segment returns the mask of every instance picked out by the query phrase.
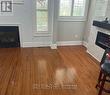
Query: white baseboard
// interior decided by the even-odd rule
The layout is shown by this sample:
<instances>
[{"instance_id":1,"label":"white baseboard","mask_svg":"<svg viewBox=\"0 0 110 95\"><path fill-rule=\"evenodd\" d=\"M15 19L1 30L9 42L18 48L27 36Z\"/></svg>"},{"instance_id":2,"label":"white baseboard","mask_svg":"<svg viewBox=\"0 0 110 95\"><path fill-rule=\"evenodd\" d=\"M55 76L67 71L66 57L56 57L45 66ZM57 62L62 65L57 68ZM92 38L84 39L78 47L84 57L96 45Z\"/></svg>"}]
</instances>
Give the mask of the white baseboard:
<instances>
[{"instance_id":1,"label":"white baseboard","mask_svg":"<svg viewBox=\"0 0 110 95\"><path fill-rule=\"evenodd\" d=\"M24 42L23 45L23 47L50 47L51 46L50 43L52 42Z\"/></svg>"},{"instance_id":2,"label":"white baseboard","mask_svg":"<svg viewBox=\"0 0 110 95\"><path fill-rule=\"evenodd\" d=\"M82 41L61 41L57 42L57 45L60 46L67 46L78 45L82 45Z\"/></svg>"},{"instance_id":3,"label":"white baseboard","mask_svg":"<svg viewBox=\"0 0 110 95\"><path fill-rule=\"evenodd\" d=\"M85 46L87 48L88 43L84 41L82 42L83 46Z\"/></svg>"},{"instance_id":4,"label":"white baseboard","mask_svg":"<svg viewBox=\"0 0 110 95\"><path fill-rule=\"evenodd\" d=\"M52 44L51 47L51 49L57 49L57 44Z\"/></svg>"},{"instance_id":5,"label":"white baseboard","mask_svg":"<svg viewBox=\"0 0 110 95\"><path fill-rule=\"evenodd\" d=\"M101 61L97 58L87 50L86 52L89 54L99 62Z\"/></svg>"},{"instance_id":6,"label":"white baseboard","mask_svg":"<svg viewBox=\"0 0 110 95\"><path fill-rule=\"evenodd\" d=\"M51 42L25 42L23 43L23 47L51 47L51 49L57 49L57 46L66 46L79 45L83 45L83 42L81 41L60 41L58 42L56 43L58 44L51 44Z\"/></svg>"}]
</instances>

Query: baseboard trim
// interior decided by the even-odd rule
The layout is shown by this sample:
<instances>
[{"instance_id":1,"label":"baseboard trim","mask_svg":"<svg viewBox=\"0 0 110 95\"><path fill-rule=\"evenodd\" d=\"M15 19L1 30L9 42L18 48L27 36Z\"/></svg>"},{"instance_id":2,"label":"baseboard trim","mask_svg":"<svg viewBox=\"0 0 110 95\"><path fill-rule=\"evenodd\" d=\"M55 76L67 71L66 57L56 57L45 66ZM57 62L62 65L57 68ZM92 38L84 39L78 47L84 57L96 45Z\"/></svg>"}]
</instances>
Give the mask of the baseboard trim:
<instances>
[{"instance_id":1,"label":"baseboard trim","mask_svg":"<svg viewBox=\"0 0 110 95\"><path fill-rule=\"evenodd\" d=\"M23 45L23 47L50 47L52 45L50 43L52 42L24 42Z\"/></svg>"},{"instance_id":2,"label":"baseboard trim","mask_svg":"<svg viewBox=\"0 0 110 95\"><path fill-rule=\"evenodd\" d=\"M83 41L61 41L57 42L57 44L51 44L51 42L25 42L23 43L23 47L51 47L51 49L57 49L57 46L66 46L79 45L83 45Z\"/></svg>"},{"instance_id":3,"label":"baseboard trim","mask_svg":"<svg viewBox=\"0 0 110 95\"><path fill-rule=\"evenodd\" d=\"M88 44L87 42L83 41L82 44L84 46L87 48Z\"/></svg>"},{"instance_id":4,"label":"baseboard trim","mask_svg":"<svg viewBox=\"0 0 110 95\"><path fill-rule=\"evenodd\" d=\"M89 54L99 62L101 61L97 58L87 50L86 52Z\"/></svg>"},{"instance_id":5,"label":"baseboard trim","mask_svg":"<svg viewBox=\"0 0 110 95\"><path fill-rule=\"evenodd\" d=\"M82 41L59 41L58 43L57 41L57 46L67 46L78 45L82 45Z\"/></svg>"}]
</instances>

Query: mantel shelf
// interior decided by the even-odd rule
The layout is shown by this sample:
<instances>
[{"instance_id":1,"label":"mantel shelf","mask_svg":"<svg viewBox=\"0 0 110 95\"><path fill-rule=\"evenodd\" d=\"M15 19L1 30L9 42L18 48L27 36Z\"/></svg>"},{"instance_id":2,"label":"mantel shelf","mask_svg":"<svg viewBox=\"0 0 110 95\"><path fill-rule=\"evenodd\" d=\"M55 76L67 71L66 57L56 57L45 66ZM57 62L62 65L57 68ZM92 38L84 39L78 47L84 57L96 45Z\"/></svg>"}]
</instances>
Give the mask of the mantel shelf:
<instances>
[{"instance_id":1,"label":"mantel shelf","mask_svg":"<svg viewBox=\"0 0 110 95\"><path fill-rule=\"evenodd\" d=\"M108 23L106 23L102 21L98 21L94 20L93 22L93 26L95 26L105 29L110 30L110 24Z\"/></svg>"}]
</instances>

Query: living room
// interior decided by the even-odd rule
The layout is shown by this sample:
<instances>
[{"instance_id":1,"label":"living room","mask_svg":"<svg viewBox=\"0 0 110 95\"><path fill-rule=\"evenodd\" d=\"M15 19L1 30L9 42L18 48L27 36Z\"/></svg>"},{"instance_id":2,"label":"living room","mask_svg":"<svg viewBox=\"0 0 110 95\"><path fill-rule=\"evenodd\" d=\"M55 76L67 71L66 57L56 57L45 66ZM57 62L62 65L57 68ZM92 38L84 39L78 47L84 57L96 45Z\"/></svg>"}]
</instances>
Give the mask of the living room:
<instances>
[{"instance_id":1,"label":"living room","mask_svg":"<svg viewBox=\"0 0 110 95\"><path fill-rule=\"evenodd\" d=\"M105 69L103 63L105 63L104 58L109 64L109 58L110 36L110 0L0 0L0 61L0 95L73 95L108 95L109 90L105 90L109 88L108 81L106 86L104 79L100 79L99 75L104 74L103 76L109 77L109 67L107 63L107 70L108 70L105 76ZM105 56L108 58L106 60Z\"/></svg>"}]
</instances>

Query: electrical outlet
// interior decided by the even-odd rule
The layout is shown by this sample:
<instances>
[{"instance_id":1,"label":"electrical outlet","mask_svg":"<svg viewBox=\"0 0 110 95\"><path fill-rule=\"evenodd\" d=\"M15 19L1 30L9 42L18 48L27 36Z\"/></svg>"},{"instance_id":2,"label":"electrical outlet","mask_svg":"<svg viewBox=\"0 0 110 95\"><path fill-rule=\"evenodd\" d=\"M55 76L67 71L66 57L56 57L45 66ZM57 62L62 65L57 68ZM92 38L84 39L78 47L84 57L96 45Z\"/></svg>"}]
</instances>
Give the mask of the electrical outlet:
<instances>
[{"instance_id":1,"label":"electrical outlet","mask_svg":"<svg viewBox=\"0 0 110 95\"><path fill-rule=\"evenodd\" d=\"M75 38L78 38L78 35L76 33Z\"/></svg>"}]
</instances>

